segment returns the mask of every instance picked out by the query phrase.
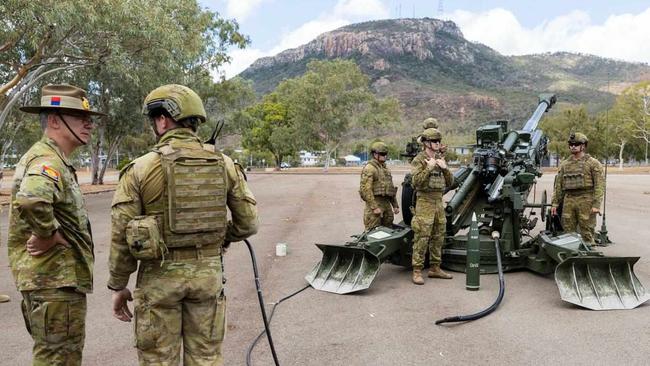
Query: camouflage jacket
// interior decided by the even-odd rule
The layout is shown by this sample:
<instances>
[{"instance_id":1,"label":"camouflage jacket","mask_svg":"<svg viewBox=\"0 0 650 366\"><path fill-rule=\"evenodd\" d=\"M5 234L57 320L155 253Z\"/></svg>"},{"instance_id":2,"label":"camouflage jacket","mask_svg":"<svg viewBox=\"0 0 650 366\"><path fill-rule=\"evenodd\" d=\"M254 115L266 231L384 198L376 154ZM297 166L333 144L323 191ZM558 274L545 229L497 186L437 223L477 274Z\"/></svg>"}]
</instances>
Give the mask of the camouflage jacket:
<instances>
[{"instance_id":1,"label":"camouflage jacket","mask_svg":"<svg viewBox=\"0 0 650 366\"><path fill-rule=\"evenodd\" d=\"M552 207L559 207L564 198L565 194L570 191L571 185L577 185L573 182L576 177L579 181L578 185L581 186L576 191L585 192L593 192L592 203L592 208L600 208L604 195L605 186L603 168L600 162L586 153L581 159L574 159L573 156L562 162L555 179L552 203Z\"/></svg>"},{"instance_id":2,"label":"camouflage jacket","mask_svg":"<svg viewBox=\"0 0 650 366\"><path fill-rule=\"evenodd\" d=\"M359 192L361 197L373 210L378 208L375 198L375 196L383 196L389 198L393 207L398 207L396 196L397 189L393 183L390 171L385 164L373 159L364 167L361 174L360 187Z\"/></svg>"},{"instance_id":3,"label":"camouflage jacket","mask_svg":"<svg viewBox=\"0 0 650 366\"><path fill-rule=\"evenodd\" d=\"M437 165L432 168L429 168L426 161L428 157L424 151L416 156L411 163L412 168L411 170L413 186L419 197L425 197L428 193L439 192L444 192L445 188L450 186L454 183L454 178L449 169L442 169Z\"/></svg>"},{"instance_id":4,"label":"camouflage jacket","mask_svg":"<svg viewBox=\"0 0 650 366\"><path fill-rule=\"evenodd\" d=\"M74 168L52 140L44 136L41 140L32 146L17 164L13 184L10 212L8 246L10 264L18 290L24 291L65 287L73 287L84 293L91 293L93 281L92 276L94 259L93 245L88 218ZM26 243L32 233L40 237L50 237L57 229L70 244L70 249L59 244L40 256L31 256L26 250Z\"/></svg>"},{"instance_id":5,"label":"camouflage jacket","mask_svg":"<svg viewBox=\"0 0 650 366\"><path fill-rule=\"evenodd\" d=\"M144 213L144 207L162 198L165 185L165 177L162 169L160 155L156 152L150 152L136 159L120 172L120 179L112 201L111 218L112 225L111 234L111 246L109 260L109 267L110 275L107 287L114 289L121 289L127 286L130 274L137 270L137 260L130 254L126 239L125 229L129 221ZM225 240L229 242L241 241L257 232L258 222L256 203L255 199L246 182L243 171L228 157L223 155L225 162L226 201L232 220L227 223L226 236ZM182 128L167 131L153 149L158 149L174 139L179 139L202 146L200 140L190 129ZM213 151L214 147L210 145L202 145L205 149Z\"/></svg>"}]
</instances>

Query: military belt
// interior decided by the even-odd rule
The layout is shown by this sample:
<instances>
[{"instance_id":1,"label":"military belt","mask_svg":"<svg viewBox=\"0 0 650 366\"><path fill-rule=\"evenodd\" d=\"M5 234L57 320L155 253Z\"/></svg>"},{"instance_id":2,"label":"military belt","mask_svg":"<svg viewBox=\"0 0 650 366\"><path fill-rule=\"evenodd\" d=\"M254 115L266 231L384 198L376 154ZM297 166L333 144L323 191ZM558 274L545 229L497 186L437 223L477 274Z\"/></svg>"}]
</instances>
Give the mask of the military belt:
<instances>
[{"instance_id":1,"label":"military belt","mask_svg":"<svg viewBox=\"0 0 650 366\"><path fill-rule=\"evenodd\" d=\"M432 199L437 200L442 199L444 195L444 191L420 191L418 192L417 193L417 198L422 199Z\"/></svg>"},{"instance_id":2,"label":"military belt","mask_svg":"<svg viewBox=\"0 0 650 366\"><path fill-rule=\"evenodd\" d=\"M175 260L199 259L203 258L220 256L222 253L222 245L208 245L210 246L192 247L169 248L169 253L165 255L165 259L174 261Z\"/></svg>"},{"instance_id":3,"label":"military belt","mask_svg":"<svg viewBox=\"0 0 650 366\"><path fill-rule=\"evenodd\" d=\"M594 193L595 192L591 189L577 189L575 190L568 190L564 191L566 192L565 194L569 196L579 196L590 195Z\"/></svg>"}]
</instances>

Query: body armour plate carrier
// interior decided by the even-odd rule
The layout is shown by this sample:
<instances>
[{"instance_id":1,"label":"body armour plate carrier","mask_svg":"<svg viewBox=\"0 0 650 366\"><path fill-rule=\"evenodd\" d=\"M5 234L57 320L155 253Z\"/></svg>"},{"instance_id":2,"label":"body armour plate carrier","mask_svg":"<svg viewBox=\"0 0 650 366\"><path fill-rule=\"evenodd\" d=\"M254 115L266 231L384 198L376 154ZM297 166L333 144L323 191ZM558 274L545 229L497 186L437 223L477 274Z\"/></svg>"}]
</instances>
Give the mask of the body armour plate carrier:
<instances>
[{"instance_id":1,"label":"body armour plate carrier","mask_svg":"<svg viewBox=\"0 0 650 366\"><path fill-rule=\"evenodd\" d=\"M581 159L577 161L571 161L564 166L563 171L563 188L568 191L577 190L590 189L594 187L593 178L590 171L587 168L585 159Z\"/></svg>"},{"instance_id":2,"label":"body armour plate carrier","mask_svg":"<svg viewBox=\"0 0 650 366\"><path fill-rule=\"evenodd\" d=\"M146 210L148 215L156 215L162 222L162 228L163 240L168 248L187 247L198 247L223 243L225 237L227 222L225 171L225 164L222 155L217 152L206 151L196 142L190 143L173 141L168 145L163 146L154 151L160 154L162 167L166 183L162 198Z\"/></svg>"}]
</instances>

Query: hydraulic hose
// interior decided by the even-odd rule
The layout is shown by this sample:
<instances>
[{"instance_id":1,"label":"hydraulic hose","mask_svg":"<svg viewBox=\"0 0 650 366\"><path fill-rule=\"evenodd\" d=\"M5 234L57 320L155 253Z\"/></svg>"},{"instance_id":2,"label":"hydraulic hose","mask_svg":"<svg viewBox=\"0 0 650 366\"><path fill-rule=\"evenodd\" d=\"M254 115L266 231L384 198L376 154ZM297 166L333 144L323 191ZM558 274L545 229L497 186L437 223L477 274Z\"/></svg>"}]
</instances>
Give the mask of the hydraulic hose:
<instances>
[{"instance_id":1,"label":"hydraulic hose","mask_svg":"<svg viewBox=\"0 0 650 366\"><path fill-rule=\"evenodd\" d=\"M504 297L505 287L505 283L501 260L499 240L500 234L496 231L491 234L494 241L497 259L499 282L499 293L494 303L487 308L479 312L469 315L462 315L449 317L435 321L435 325L439 325L445 323L471 321L479 319L493 312L499 305Z\"/></svg>"},{"instance_id":2,"label":"hydraulic hose","mask_svg":"<svg viewBox=\"0 0 650 366\"><path fill-rule=\"evenodd\" d=\"M312 286L311 285L307 285L300 289L281 299L274 304L271 310L269 318L269 328L271 322L277 306L284 301L294 296ZM247 350L246 359L246 366L252 366L251 355L253 350L266 331L261 331L258 335L253 341Z\"/></svg>"},{"instance_id":3,"label":"hydraulic hose","mask_svg":"<svg viewBox=\"0 0 650 366\"><path fill-rule=\"evenodd\" d=\"M271 334L269 324L266 313L264 303L259 276L256 259L253 248L249 241L246 238L244 241L247 246L250 253L251 257L255 280L255 283L263 321L269 344L274 361L275 366L279 366L279 362L277 356Z\"/></svg>"}]
</instances>

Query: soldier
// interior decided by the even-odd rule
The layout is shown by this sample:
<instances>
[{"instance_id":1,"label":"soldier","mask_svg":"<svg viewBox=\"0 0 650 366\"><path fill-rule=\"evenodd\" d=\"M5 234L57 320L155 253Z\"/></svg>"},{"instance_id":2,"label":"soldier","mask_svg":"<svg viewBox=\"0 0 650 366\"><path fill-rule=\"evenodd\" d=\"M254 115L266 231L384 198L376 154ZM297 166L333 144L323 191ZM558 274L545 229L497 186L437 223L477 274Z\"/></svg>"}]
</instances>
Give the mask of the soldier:
<instances>
[{"instance_id":1,"label":"soldier","mask_svg":"<svg viewBox=\"0 0 650 366\"><path fill-rule=\"evenodd\" d=\"M362 169L359 193L362 199L366 203L364 213L364 225L366 230L379 226L383 226L392 227L394 215L399 213L399 208L396 197L397 188L394 186L391 174L385 163L388 152L388 148L386 144L382 142L374 142L371 146L371 151L373 159Z\"/></svg>"},{"instance_id":2,"label":"soldier","mask_svg":"<svg viewBox=\"0 0 650 366\"><path fill-rule=\"evenodd\" d=\"M14 177L10 210L8 248L10 266L18 289L23 294L22 308L28 331L34 340L33 353L33 365L81 365L85 335L86 295L92 291L93 280L92 276L94 259L92 238L87 214L75 171L69 159L74 150L88 142L93 128L92 115L104 115L92 111L84 90L70 85L49 85L42 87L41 105L21 107L22 112L39 113L44 136L23 155L17 165Z\"/></svg>"},{"instance_id":3,"label":"soldier","mask_svg":"<svg viewBox=\"0 0 650 366\"><path fill-rule=\"evenodd\" d=\"M423 130L426 130L431 128L436 129L438 129L438 122L436 118L430 117L428 118L426 118L423 122Z\"/></svg>"},{"instance_id":4,"label":"soldier","mask_svg":"<svg viewBox=\"0 0 650 366\"><path fill-rule=\"evenodd\" d=\"M596 223L596 214L600 214L600 208L604 194L604 182L603 169L600 162L586 153L589 138L581 133L571 133L568 142L571 156L561 164L555 182L551 213L557 216L558 208L562 204L562 226L565 231L574 232L578 231L586 243L594 245L594 230Z\"/></svg>"},{"instance_id":5,"label":"soldier","mask_svg":"<svg viewBox=\"0 0 650 366\"><path fill-rule=\"evenodd\" d=\"M151 152L136 159L122 170L112 204L112 232L108 286L113 292L113 316L122 321L130 321L133 316L127 305L133 298L126 284L140 261L135 292L135 336L140 364L179 364L181 348L185 365L223 365L221 346L224 337L226 300L223 290L222 250L231 242L240 241L256 233L258 221L255 197L248 188L242 168L212 146L203 145L196 133L198 126L207 119L201 98L190 88L180 85L165 85L151 91L144 101L143 112L150 120L158 141ZM227 207L230 211L232 221L227 221Z\"/></svg>"},{"instance_id":6,"label":"soldier","mask_svg":"<svg viewBox=\"0 0 650 366\"><path fill-rule=\"evenodd\" d=\"M411 226L414 232L413 251L412 259L413 273L412 279L413 283L420 285L424 284L421 272L424 266L424 262L427 249L429 249L430 267L428 274L428 278L452 279L451 275L445 272L440 268L441 260L441 249L443 245L446 225L446 220L442 198L444 194L445 188L453 184L454 178L447 166L443 153L443 146L441 142L441 134L437 129L429 128L422 133L420 140L424 148L412 161L412 181L417 197L414 215L412 219Z\"/></svg>"}]
</instances>

